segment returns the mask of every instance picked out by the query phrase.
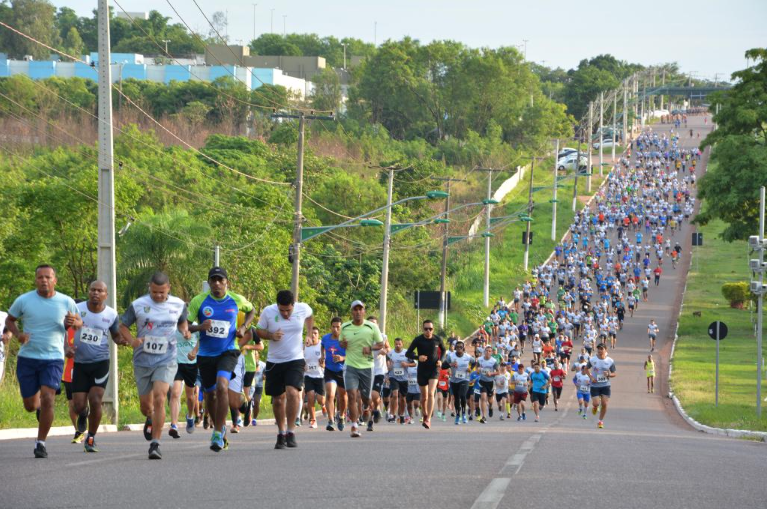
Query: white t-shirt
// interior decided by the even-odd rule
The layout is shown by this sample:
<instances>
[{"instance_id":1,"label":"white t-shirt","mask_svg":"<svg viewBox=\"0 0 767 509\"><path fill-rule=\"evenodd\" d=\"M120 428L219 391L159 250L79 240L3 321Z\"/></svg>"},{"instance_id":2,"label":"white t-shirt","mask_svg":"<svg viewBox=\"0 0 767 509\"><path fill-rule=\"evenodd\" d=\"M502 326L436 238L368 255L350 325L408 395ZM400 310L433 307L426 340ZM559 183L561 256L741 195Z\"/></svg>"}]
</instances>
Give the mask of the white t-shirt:
<instances>
[{"instance_id":1,"label":"white t-shirt","mask_svg":"<svg viewBox=\"0 0 767 509\"><path fill-rule=\"evenodd\" d=\"M316 345L307 345L304 349L304 356L306 363L306 376L313 378L324 378L324 370L320 367L319 363L321 359L321 343L318 342Z\"/></svg>"},{"instance_id":2,"label":"white t-shirt","mask_svg":"<svg viewBox=\"0 0 767 509\"><path fill-rule=\"evenodd\" d=\"M289 320L284 319L281 315L277 304L273 304L264 308L259 319L258 328L273 333L280 330L284 333L280 341L270 341L267 358L267 362L280 363L303 359L303 334L305 320L313 315L313 311L307 303L296 302Z\"/></svg>"}]
</instances>

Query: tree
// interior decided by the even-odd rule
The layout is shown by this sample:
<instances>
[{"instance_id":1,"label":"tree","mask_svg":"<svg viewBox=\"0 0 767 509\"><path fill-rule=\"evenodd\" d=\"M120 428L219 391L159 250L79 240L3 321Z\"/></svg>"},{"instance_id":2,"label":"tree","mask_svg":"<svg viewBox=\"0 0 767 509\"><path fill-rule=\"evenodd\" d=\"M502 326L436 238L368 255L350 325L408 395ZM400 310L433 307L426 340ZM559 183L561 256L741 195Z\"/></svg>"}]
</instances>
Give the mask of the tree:
<instances>
[{"instance_id":1,"label":"tree","mask_svg":"<svg viewBox=\"0 0 767 509\"><path fill-rule=\"evenodd\" d=\"M228 44L228 34L226 33L228 28L228 19L226 13L222 11L215 11L211 18L211 28L208 33L208 38L214 41L221 42L222 38L224 43Z\"/></svg>"},{"instance_id":2,"label":"tree","mask_svg":"<svg viewBox=\"0 0 767 509\"><path fill-rule=\"evenodd\" d=\"M65 51L69 54L74 56L79 57L83 54L84 50L84 44L82 39L76 27L71 27L68 32L64 41L64 45Z\"/></svg>"},{"instance_id":3,"label":"tree","mask_svg":"<svg viewBox=\"0 0 767 509\"><path fill-rule=\"evenodd\" d=\"M57 47L60 43L60 37L56 30L54 21L55 7L45 0L13 0L10 15L8 22L13 27L50 46ZM11 34L4 30L5 34L3 44L11 58L20 59L30 54L35 60L46 60L50 54L50 50L17 34Z\"/></svg>"},{"instance_id":4,"label":"tree","mask_svg":"<svg viewBox=\"0 0 767 509\"><path fill-rule=\"evenodd\" d=\"M342 94L340 79L334 68L325 68L322 72L314 76L312 80L314 87L311 100L314 108L321 111L330 111L337 112L341 104Z\"/></svg>"},{"instance_id":5,"label":"tree","mask_svg":"<svg viewBox=\"0 0 767 509\"><path fill-rule=\"evenodd\" d=\"M711 158L713 164L699 182L699 196L704 202L703 211L694 219L697 224L706 224L714 218L722 218L728 225L722 233L722 238L728 241L744 239L757 232L759 217L759 188L767 185L767 149L765 142L767 131L767 49L757 48L746 51L746 56L756 62L752 67L733 73L732 78L738 83L729 90L713 94L710 98L712 104L720 104L720 112L713 117L718 129L708 135L701 146L713 146Z\"/></svg>"},{"instance_id":6,"label":"tree","mask_svg":"<svg viewBox=\"0 0 767 509\"><path fill-rule=\"evenodd\" d=\"M251 53L255 55L276 56L302 56L303 54L299 47L277 34L263 34L258 38L250 42Z\"/></svg>"}]
</instances>

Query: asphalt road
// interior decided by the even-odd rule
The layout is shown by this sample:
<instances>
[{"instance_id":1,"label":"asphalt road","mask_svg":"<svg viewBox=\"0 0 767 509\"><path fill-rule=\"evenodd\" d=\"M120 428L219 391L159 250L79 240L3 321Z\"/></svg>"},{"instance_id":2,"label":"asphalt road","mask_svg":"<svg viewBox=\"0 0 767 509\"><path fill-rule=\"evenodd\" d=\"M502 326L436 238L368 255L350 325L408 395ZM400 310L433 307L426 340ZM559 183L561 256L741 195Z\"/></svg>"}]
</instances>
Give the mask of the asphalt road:
<instances>
[{"instance_id":1,"label":"asphalt road","mask_svg":"<svg viewBox=\"0 0 767 509\"><path fill-rule=\"evenodd\" d=\"M564 409L544 409L541 423L492 420L484 426L475 422L460 426L436 421L429 432L420 426L380 423L375 431L352 441L346 432L298 429L298 449L274 451L275 426L246 427L240 435L230 435L231 449L217 454L208 449L209 432L201 430L176 440L166 437L162 440L163 461L147 461L147 444L139 431L98 435L99 454L87 454L64 438L48 439L48 460L34 460L32 439L0 442L0 507L29 508L104 507L185 508L251 504L255 507L424 507L457 508L480 507L522 507L701 508L736 507L740 509L767 507L767 444L705 435L686 427L665 398L667 362L674 327L690 252L690 226L682 229L684 262L674 271L667 265L659 288L651 287L649 303L643 303L619 336L618 349L609 353L617 362L618 377L613 380L613 397L603 430L597 430L595 417L579 418L572 385L566 384ZM654 317L661 328L656 359L662 379L653 395L646 393L643 363L648 352L646 325ZM691 127L703 129L702 117L691 118Z\"/></svg>"}]
</instances>

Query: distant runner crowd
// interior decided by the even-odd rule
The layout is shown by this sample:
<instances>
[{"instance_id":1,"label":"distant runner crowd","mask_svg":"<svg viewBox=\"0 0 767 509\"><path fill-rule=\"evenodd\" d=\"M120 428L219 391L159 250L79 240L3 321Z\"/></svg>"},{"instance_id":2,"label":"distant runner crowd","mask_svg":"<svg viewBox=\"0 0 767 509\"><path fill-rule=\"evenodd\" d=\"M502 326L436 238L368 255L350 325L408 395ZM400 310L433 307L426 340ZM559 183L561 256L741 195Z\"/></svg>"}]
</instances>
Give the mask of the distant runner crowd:
<instances>
[{"instance_id":1,"label":"distant runner crowd","mask_svg":"<svg viewBox=\"0 0 767 509\"><path fill-rule=\"evenodd\" d=\"M530 279L499 300L477 332L464 340L453 334L443 340L430 320L423 321L422 333L405 345L402 338L387 339L361 300L350 303L350 320L334 317L329 324L315 324L312 308L287 290L278 292L274 303L258 312L245 297L230 290L227 270L214 266L207 275L208 290L185 302L172 295L168 275L157 271L148 283L148 293L132 302L121 314L107 305L107 285L101 281L91 282L87 300L78 303L56 290L56 271L47 264L35 269L35 289L16 298L5 319L4 340L15 336L21 344L16 370L25 409L37 413L39 427L33 455L47 458L46 439L54 417L55 394L62 389L66 392L77 443L83 443L85 452L97 452L95 438L101 422L103 397L110 375L110 341L133 349L133 368L150 459L161 459L160 443L166 419L166 402L169 397L171 438L181 438L180 425L189 435L200 427L211 430L210 450L228 450L230 438L245 426L258 426L262 394L269 395L278 430L275 449L297 447L296 428L305 424L314 429L325 420L327 432L348 429L352 439L374 430L381 420L398 425L418 423L430 430L433 419L464 425L473 420L483 425L497 413L498 419L522 421L541 419L541 410L549 405L558 412L564 389L570 385L577 396L580 416L597 415L597 428L603 428L617 366L607 352L618 347L624 320L644 304L670 264L673 271L683 250L674 235L694 212L695 169L701 158L699 149L680 149L678 134L658 135L650 131L639 135L596 196L593 208L576 214L565 243L557 245L550 260L532 270ZM655 363L652 355L660 329L653 319L647 324L648 358L645 364L648 392L654 392ZM266 342L269 346L265 361L261 357ZM181 417L182 399L187 412Z\"/></svg>"}]
</instances>

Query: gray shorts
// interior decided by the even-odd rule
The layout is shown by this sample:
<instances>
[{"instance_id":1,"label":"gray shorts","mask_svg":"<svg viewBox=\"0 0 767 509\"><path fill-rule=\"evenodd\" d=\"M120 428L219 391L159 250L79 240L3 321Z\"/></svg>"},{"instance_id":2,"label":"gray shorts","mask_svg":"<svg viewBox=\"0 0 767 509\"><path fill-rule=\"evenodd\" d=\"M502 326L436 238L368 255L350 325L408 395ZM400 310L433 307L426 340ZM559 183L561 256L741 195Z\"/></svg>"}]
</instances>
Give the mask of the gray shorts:
<instances>
[{"instance_id":1,"label":"gray shorts","mask_svg":"<svg viewBox=\"0 0 767 509\"><path fill-rule=\"evenodd\" d=\"M178 366L175 361L171 364L167 364L150 367L134 366L134 374L138 391L140 397L151 392L153 387L153 383L157 381L172 385L177 371Z\"/></svg>"},{"instance_id":2,"label":"gray shorts","mask_svg":"<svg viewBox=\"0 0 767 509\"><path fill-rule=\"evenodd\" d=\"M373 367L362 369L355 368L351 366L346 366L344 372L344 384L347 391L352 390L359 390L362 396L368 398L371 396L373 373Z\"/></svg>"}]
</instances>

